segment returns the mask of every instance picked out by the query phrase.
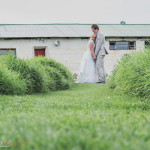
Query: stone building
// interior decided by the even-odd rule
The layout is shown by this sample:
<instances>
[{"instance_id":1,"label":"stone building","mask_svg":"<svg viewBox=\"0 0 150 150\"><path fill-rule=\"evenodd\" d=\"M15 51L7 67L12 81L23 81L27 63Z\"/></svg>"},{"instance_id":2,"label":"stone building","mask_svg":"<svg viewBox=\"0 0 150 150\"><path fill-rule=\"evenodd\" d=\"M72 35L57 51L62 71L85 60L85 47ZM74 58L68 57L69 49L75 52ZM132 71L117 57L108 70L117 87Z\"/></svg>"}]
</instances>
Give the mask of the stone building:
<instances>
[{"instance_id":1,"label":"stone building","mask_svg":"<svg viewBox=\"0 0 150 150\"><path fill-rule=\"evenodd\" d=\"M83 55L87 48L87 43L91 34L92 34L91 28L91 24L0 24L0 54L6 54L10 50L15 55L20 58L25 59L29 59L39 55L42 55L49 58L52 58L68 67L73 74L76 73L78 74L80 63ZM109 53L105 58L105 63L106 73L110 74L114 67L124 54L127 54L132 52L141 50L148 46L149 46L150 34L150 24L99 24L100 32L105 35L106 41L105 46Z\"/></svg>"}]
</instances>

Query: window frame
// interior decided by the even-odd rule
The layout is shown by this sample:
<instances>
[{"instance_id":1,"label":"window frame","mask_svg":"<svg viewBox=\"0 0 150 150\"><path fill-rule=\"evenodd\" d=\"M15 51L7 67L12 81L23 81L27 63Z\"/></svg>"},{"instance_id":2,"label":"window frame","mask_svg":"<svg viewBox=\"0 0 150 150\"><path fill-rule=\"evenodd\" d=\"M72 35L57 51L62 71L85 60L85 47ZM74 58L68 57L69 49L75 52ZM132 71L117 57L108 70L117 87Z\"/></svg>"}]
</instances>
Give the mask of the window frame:
<instances>
[{"instance_id":1,"label":"window frame","mask_svg":"<svg viewBox=\"0 0 150 150\"><path fill-rule=\"evenodd\" d=\"M0 50L9 50L7 51L12 50L14 50L15 51L15 55L16 57L16 48L0 48Z\"/></svg>"},{"instance_id":2,"label":"window frame","mask_svg":"<svg viewBox=\"0 0 150 150\"><path fill-rule=\"evenodd\" d=\"M145 45L144 43L145 47L146 50L147 48L150 49L150 41L145 41ZM146 45L146 43L149 43L149 45Z\"/></svg>"},{"instance_id":3,"label":"window frame","mask_svg":"<svg viewBox=\"0 0 150 150\"><path fill-rule=\"evenodd\" d=\"M109 41L109 50L113 50L111 51L116 50L136 50L136 41ZM116 42L128 42L128 49L117 49L116 46ZM116 48L112 49L111 47L111 43L115 43L114 46ZM131 49L129 48L133 45L131 43L133 42L134 44L134 49Z\"/></svg>"}]
</instances>

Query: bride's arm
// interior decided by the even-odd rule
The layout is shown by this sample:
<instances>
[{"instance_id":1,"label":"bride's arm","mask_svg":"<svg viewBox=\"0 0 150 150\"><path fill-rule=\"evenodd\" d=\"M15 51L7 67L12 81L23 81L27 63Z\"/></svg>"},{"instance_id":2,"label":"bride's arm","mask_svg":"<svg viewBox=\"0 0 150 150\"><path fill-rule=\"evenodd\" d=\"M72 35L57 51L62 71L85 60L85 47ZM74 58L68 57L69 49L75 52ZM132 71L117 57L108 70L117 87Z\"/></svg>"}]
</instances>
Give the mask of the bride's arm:
<instances>
[{"instance_id":1,"label":"bride's arm","mask_svg":"<svg viewBox=\"0 0 150 150\"><path fill-rule=\"evenodd\" d=\"M90 43L90 50L93 57L94 59L96 57L93 49L93 43Z\"/></svg>"}]
</instances>

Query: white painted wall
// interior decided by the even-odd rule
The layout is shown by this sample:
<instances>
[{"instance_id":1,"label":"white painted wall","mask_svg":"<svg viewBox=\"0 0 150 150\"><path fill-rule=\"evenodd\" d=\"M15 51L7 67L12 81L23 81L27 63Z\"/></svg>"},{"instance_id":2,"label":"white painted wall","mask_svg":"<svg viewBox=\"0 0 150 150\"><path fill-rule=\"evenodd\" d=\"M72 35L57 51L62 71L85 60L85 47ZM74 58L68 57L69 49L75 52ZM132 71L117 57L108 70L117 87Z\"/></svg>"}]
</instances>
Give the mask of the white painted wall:
<instances>
[{"instance_id":1,"label":"white painted wall","mask_svg":"<svg viewBox=\"0 0 150 150\"><path fill-rule=\"evenodd\" d=\"M38 48L37 47L41 48L45 47L46 49L46 57L51 58L52 58L68 67L70 71L74 74L74 73L78 73L81 60L83 55L87 48L87 45L88 39L74 38L68 38L70 39L62 38L53 38L49 39L43 38L38 38L36 39L12 39L8 40L1 39L0 42L0 48L16 48L16 55L20 58L29 59L34 57L34 48ZM106 74L110 74L114 67L124 54L133 52L133 50L129 51L130 50L120 50L122 51L117 50L113 51L109 50L109 41L112 40L116 41L117 39L119 42L120 38L116 39L112 38L114 39L107 39L106 42L106 47L109 52L109 55L106 55L105 60L105 64ZM137 40L136 43L137 50L143 49L145 40ZM60 46L55 46L54 42L57 40L61 41L60 42Z\"/></svg>"},{"instance_id":2,"label":"white painted wall","mask_svg":"<svg viewBox=\"0 0 150 150\"><path fill-rule=\"evenodd\" d=\"M145 48L145 40L137 40L136 43L137 51L142 50Z\"/></svg>"}]
</instances>

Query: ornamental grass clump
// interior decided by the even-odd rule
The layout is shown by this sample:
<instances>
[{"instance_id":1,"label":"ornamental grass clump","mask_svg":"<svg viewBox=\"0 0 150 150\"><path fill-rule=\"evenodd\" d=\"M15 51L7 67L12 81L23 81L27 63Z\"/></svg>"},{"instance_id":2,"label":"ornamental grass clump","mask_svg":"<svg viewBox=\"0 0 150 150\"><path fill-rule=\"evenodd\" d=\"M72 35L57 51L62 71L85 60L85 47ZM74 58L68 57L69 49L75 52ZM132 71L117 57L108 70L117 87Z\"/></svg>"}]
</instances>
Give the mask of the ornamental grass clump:
<instances>
[{"instance_id":1,"label":"ornamental grass clump","mask_svg":"<svg viewBox=\"0 0 150 150\"><path fill-rule=\"evenodd\" d=\"M0 62L8 67L8 69L18 73L19 74L20 74L21 79L25 81L27 86L27 90L26 93L29 94L43 92L47 91L46 81L46 73L38 66L41 64L36 64L32 63L27 60L20 59L16 57L11 54L8 55L0 57Z\"/></svg>"},{"instance_id":2,"label":"ornamental grass clump","mask_svg":"<svg viewBox=\"0 0 150 150\"><path fill-rule=\"evenodd\" d=\"M109 81L108 84L110 88L115 88L115 90L122 91L122 92L130 94L130 95L142 97L150 99L150 49L145 49L145 50L132 53L132 54L125 55L113 71Z\"/></svg>"},{"instance_id":3,"label":"ornamental grass clump","mask_svg":"<svg viewBox=\"0 0 150 150\"><path fill-rule=\"evenodd\" d=\"M67 89L73 86L73 82L74 82L72 74L70 73L68 69L59 63L51 59L40 57L35 58L28 60L20 59L10 53L10 54L3 56L0 57L0 65L1 63L0 70L0 85L2 85L0 91L1 89L0 93L5 94L25 94L23 93L29 94L38 93L57 90L62 90ZM23 87L23 88L20 87L24 86ZM9 87L11 88L6 88Z\"/></svg>"},{"instance_id":4,"label":"ornamental grass clump","mask_svg":"<svg viewBox=\"0 0 150 150\"><path fill-rule=\"evenodd\" d=\"M56 84L55 88L56 88L57 90L62 89L60 90L67 89L73 86L74 80L72 75L68 69L64 66L58 62L55 61L55 60L43 57L38 57L33 59L36 62L40 62L41 64L45 69L48 73L50 77L54 80ZM30 60L32 61L32 59Z\"/></svg>"},{"instance_id":5,"label":"ornamental grass clump","mask_svg":"<svg viewBox=\"0 0 150 150\"><path fill-rule=\"evenodd\" d=\"M56 69L63 75L65 79L71 80L73 83L73 78L71 73L65 66L60 63L55 61L56 60L46 58L44 57L40 57L38 58L41 63L42 64L48 66L50 66Z\"/></svg>"},{"instance_id":6,"label":"ornamental grass clump","mask_svg":"<svg viewBox=\"0 0 150 150\"><path fill-rule=\"evenodd\" d=\"M58 90L62 90L70 88L69 87L66 80L64 79L62 74L54 68L52 67L45 66L45 68L50 77L54 80L52 81L55 81L55 89Z\"/></svg>"},{"instance_id":7,"label":"ornamental grass clump","mask_svg":"<svg viewBox=\"0 0 150 150\"><path fill-rule=\"evenodd\" d=\"M37 69L41 70L42 74L43 72L43 76L44 78L43 79L47 88L47 90L53 91L58 89L56 87L56 82L53 78L53 77L49 75L49 73L46 68L46 67L41 64L39 60L38 62L39 59L37 58L39 57L28 60L28 63L33 65L37 67Z\"/></svg>"},{"instance_id":8,"label":"ornamental grass clump","mask_svg":"<svg viewBox=\"0 0 150 150\"><path fill-rule=\"evenodd\" d=\"M27 87L25 81L21 79L20 73L19 75L18 73L8 69L7 66L6 66L2 64L0 64L0 94L12 95L16 95L25 94L27 90Z\"/></svg>"}]
</instances>

